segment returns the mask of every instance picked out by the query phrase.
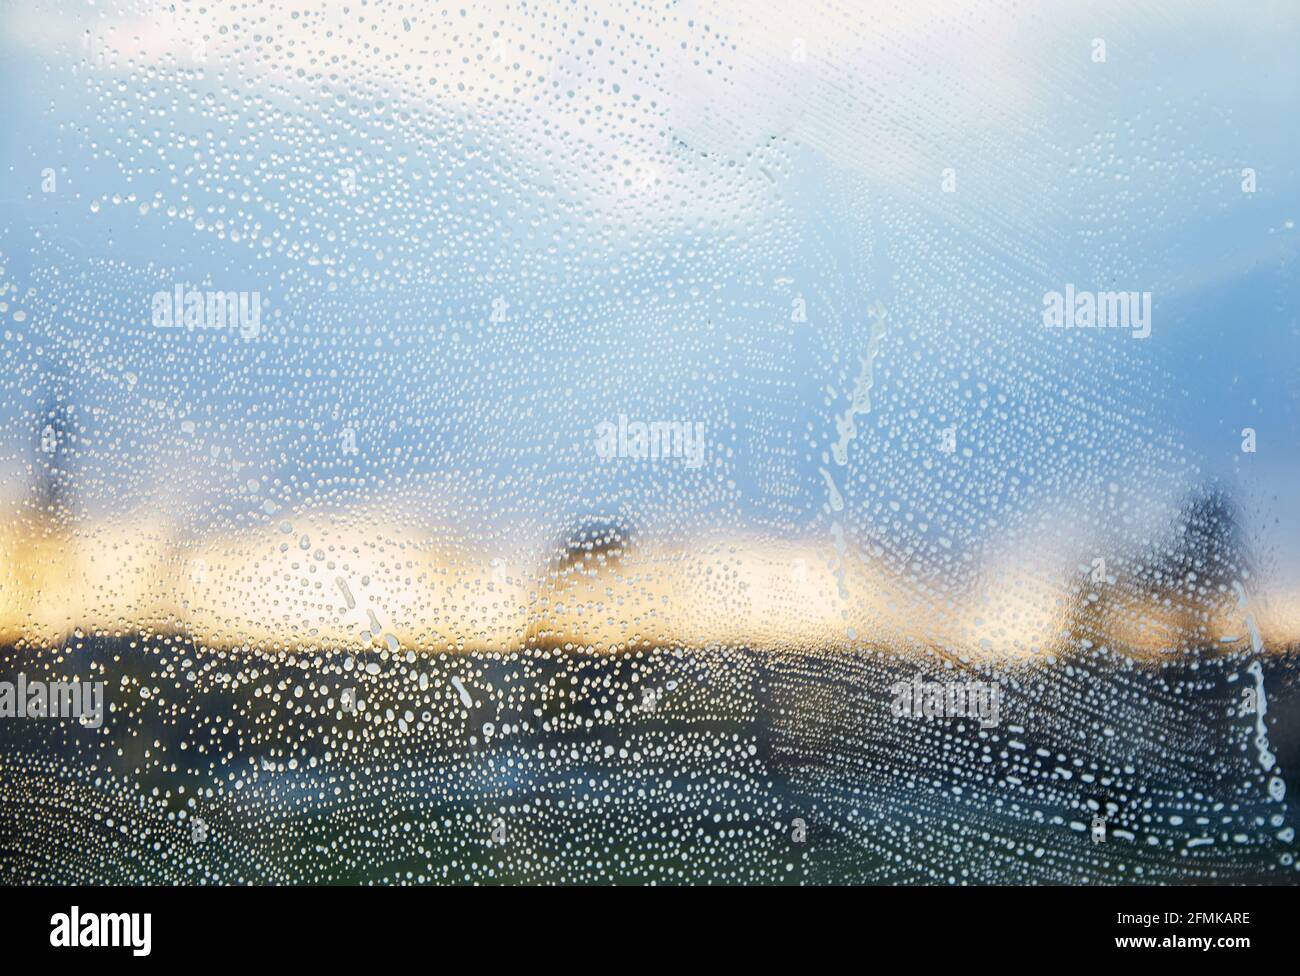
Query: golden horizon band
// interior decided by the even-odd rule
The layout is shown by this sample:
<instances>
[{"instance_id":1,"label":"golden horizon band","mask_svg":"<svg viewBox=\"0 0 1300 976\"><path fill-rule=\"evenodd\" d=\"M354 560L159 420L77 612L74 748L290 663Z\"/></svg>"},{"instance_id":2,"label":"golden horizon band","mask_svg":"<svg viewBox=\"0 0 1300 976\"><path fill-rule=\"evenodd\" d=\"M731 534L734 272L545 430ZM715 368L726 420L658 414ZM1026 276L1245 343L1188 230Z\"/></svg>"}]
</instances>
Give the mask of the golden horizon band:
<instances>
[{"instance_id":1,"label":"golden horizon band","mask_svg":"<svg viewBox=\"0 0 1300 976\"><path fill-rule=\"evenodd\" d=\"M909 654L933 653L957 663L1033 663L1068 656L1070 623L1087 622L1092 642L1139 661L1166 660L1180 645L1280 653L1296 649L1300 635L1300 601L1294 593L1251 593L1246 607L1228 598L1214 614L1126 586L1092 586L1065 571L1052 583L1007 559L967 593L940 595L822 539L776 542L740 535L705 537L691 547L580 551L547 560L485 552L480 546L416 532L399 520L373 513L312 511L275 525L182 542L182 534L144 516L72 527L17 509L0 538L0 642L53 646L75 632L102 635L181 633L212 647L403 649L421 652L509 652L535 646L604 653L664 646L743 646L760 651L836 651L862 646Z\"/></svg>"}]
</instances>

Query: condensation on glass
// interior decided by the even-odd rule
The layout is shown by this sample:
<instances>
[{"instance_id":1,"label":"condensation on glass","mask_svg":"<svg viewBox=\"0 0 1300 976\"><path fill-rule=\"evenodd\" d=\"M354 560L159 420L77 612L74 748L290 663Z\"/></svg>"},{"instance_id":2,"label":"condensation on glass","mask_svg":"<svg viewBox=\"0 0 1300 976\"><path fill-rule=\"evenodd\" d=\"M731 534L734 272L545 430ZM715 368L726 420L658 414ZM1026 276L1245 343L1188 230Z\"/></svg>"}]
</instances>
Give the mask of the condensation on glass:
<instances>
[{"instance_id":1,"label":"condensation on glass","mask_svg":"<svg viewBox=\"0 0 1300 976\"><path fill-rule=\"evenodd\" d=\"M0 216L0 881L13 882L674 882L1073 883L1294 882L1300 586L1297 338L1296 11L1285 4L1026 9L945 4L537 4L34 3L1 11Z\"/></svg>"}]
</instances>

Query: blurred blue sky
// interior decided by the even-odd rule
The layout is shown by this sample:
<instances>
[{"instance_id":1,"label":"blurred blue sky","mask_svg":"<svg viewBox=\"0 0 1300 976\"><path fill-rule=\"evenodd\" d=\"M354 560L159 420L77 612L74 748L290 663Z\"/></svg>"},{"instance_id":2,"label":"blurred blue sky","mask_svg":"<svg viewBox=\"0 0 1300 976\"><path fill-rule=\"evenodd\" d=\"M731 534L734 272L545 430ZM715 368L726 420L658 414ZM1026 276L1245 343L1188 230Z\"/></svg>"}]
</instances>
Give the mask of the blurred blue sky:
<instances>
[{"instance_id":1,"label":"blurred blue sky","mask_svg":"<svg viewBox=\"0 0 1300 976\"><path fill-rule=\"evenodd\" d=\"M37 412L64 397L87 444L71 462L87 512L150 508L199 525L261 518L264 497L294 506L397 500L419 520L498 538L549 538L573 518L619 514L664 537L714 529L789 537L823 534L842 521L854 545L960 574L960 557L1028 537L1044 512L1061 521L1132 498L1131 524L1078 528L1142 541L1196 485L1218 478L1231 486L1283 581L1300 584L1300 386L1297 382L1297 63L1300 22L1292 6L1207 4L954 15L950 32L924 31L921 13L863 18L821 9L789 24L767 6L739 14L718 6L609 32L599 57L563 46L543 14L510 8L511 24L536 17L526 55L493 55L493 32L440 13L406 30L425 59L408 72L308 25L334 62L303 74L214 13L106 6L61 12L36 4L1 19L0 251L9 287L0 388L0 464L14 494L32 460ZM149 296L183 282L265 295L262 337L160 333L148 324ZM705 466L602 463L592 445L595 425L619 418L704 422L711 450ZM1042 330L1041 296L1064 286L1153 292L1152 338ZM887 312L867 413L843 469L823 460L860 370L876 302ZM828 510L823 466L835 477L846 510ZM957 427L958 455L935 454L942 428ZM1258 430L1257 453L1240 452L1244 426ZM495 298L508 302L507 322L487 321ZM789 321L794 298L807 302L808 322ZM1092 38L1107 39L1106 62L1091 61ZM1257 192L1241 192L1242 168L1256 170ZM339 450L346 429L357 432L358 455ZM791 64L795 31L812 55ZM56 170L58 190L41 192L45 168ZM199 60L185 39L210 38Z\"/></svg>"}]
</instances>

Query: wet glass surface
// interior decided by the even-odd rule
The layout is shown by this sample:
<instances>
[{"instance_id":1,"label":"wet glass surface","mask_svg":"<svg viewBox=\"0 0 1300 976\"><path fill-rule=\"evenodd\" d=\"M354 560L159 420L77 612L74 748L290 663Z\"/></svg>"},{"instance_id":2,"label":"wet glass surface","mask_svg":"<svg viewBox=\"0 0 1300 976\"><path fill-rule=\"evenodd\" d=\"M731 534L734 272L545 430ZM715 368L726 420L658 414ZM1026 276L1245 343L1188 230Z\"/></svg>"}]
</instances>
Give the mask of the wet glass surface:
<instances>
[{"instance_id":1,"label":"wet glass surface","mask_svg":"<svg viewBox=\"0 0 1300 976\"><path fill-rule=\"evenodd\" d=\"M1287 3L1049 6L697 4L195 4L140 2L15 4L0 11L0 340L0 881L119 883L1115 883L1296 882L1294 773L1300 762L1300 529L1296 227L1300 16Z\"/></svg>"}]
</instances>

